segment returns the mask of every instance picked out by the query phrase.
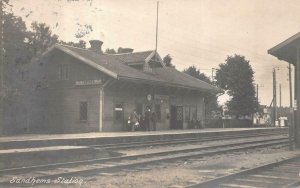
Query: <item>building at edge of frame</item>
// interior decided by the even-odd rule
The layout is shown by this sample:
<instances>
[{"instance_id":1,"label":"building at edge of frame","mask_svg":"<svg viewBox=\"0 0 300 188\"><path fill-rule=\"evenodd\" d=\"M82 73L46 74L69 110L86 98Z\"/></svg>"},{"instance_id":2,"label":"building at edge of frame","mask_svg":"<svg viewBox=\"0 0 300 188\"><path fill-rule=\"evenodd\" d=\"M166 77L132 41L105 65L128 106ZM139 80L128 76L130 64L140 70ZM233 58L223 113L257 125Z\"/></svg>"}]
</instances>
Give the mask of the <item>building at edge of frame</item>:
<instances>
[{"instance_id":1,"label":"building at edge of frame","mask_svg":"<svg viewBox=\"0 0 300 188\"><path fill-rule=\"evenodd\" d=\"M40 86L44 88L43 93L44 99L43 110L41 110L44 127L46 127L53 133L68 133L110 131L123 131L128 118L135 109L138 114L144 115L147 108L155 112L157 120L157 130L180 129L186 129L189 121L196 120L204 124L205 120L205 104L204 97L209 93L219 93L221 90L207 83L176 70L175 68L165 67L160 56L156 51L134 52L130 49L127 49L127 53L115 54L104 54L101 49L102 42L97 40L92 40L90 49L83 49L64 45L56 44L43 55L41 63L42 68L45 73Z\"/></svg>"},{"instance_id":2,"label":"building at edge of frame","mask_svg":"<svg viewBox=\"0 0 300 188\"><path fill-rule=\"evenodd\" d=\"M294 96L294 131L296 146L299 147L300 145L300 33L298 33L280 43L272 48L268 50L268 53L276 57L280 60L282 60L294 65L295 69L294 80L295 85Z\"/></svg>"}]
</instances>

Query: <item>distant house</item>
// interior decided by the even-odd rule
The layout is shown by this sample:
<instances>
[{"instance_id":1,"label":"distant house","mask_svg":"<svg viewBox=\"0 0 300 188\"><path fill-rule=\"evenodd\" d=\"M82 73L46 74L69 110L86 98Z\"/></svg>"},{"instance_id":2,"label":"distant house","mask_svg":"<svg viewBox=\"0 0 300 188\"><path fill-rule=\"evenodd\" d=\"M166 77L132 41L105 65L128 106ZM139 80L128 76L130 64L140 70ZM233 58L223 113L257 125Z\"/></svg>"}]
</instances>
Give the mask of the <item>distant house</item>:
<instances>
[{"instance_id":1,"label":"distant house","mask_svg":"<svg viewBox=\"0 0 300 188\"><path fill-rule=\"evenodd\" d=\"M119 54L103 54L101 49L102 41L90 41L91 45L91 50L83 49L57 44L47 51L43 57L42 66L45 73L42 86L46 92L44 92L44 97L46 102L44 107L41 111L44 121L43 123L53 132L63 133L84 132L113 131L120 131L125 130L127 119L135 109L139 115L144 115L147 108L155 112L157 117L157 130L178 129L182 129L187 128L188 122L192 120L196 120L204 122L205 107L204 96L209 93L219 93L219 89L207 83L190 76L175 69L165 67L159 55L156 51L134 52Z\"/></svg>"}]
</instances>

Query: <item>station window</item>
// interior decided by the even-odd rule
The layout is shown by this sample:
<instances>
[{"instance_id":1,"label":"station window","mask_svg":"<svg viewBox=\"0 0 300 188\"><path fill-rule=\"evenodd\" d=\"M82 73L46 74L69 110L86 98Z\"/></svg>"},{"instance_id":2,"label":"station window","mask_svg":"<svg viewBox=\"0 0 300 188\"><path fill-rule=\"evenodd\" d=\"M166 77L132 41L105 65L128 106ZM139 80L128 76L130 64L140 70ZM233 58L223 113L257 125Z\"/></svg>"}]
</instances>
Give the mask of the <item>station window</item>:
<instances>
[{"instance_id":1,"label":"station window","mask_svg":"<svg viewBox=\"0 0 300 188\"><path fill-rule=\"evenodd\" d=\"M80 120L84 121L87 120L88 114L88 103L86 102L80 102Z\"/></svg>"},{"instance_id":2,"label":"station window","mask_svg":"<svg viewBox=\"0 0 300 188\"><path fill-rule=\"evenodd\" d=\"M160 121L161 119L161 105L159 104L155 104L155 112L157 120Z\"/></svg>"},{"instance_id":3,"label":"station window","mask_svg":"<svg viewBox=\"0 0 300 188\"><path fill-rule=\"evenodd\" d=\"M185 108L185 120L186 122L190 121L190 108L191 107L187 106Z\"/></svg>"},{"instance_id":4,"label":"station window","mask_svg":"<svg viewBox=\"0 0 300 188\"><path fill-rule=\"evenodd\" d=\"M115 120L120 121L123 119L123 105L121 104L116 104L115 107L114 112L115 110Z\"/></svg>"},{"instance_id":5,"label":"station window","mask_svg":"<svg viewBox=\"0 0 300 188\"><path fill-rule=\"evenodd\" d=\"M69 65L67 64L60 64L59 67L59 80L68 80L69 78Z\"/></svg>"},{"instance_id":6,"label":"station window","mask_svg":"<svg viewBox=\"0 0 300 188\"><path fill-rule=\"evenodd\" d=\"M190 120L197 120L197 108L194 106L193 105L190 109Z\"/></svg>"},{"instance_id":7,"label":"station window","mask_svg":"<svg viewBox=\"0 0 300 188\"><path fill-rule=\"evenodd\" d=\"M137 114L138 114L142 115L143 113L143 105L140 103L139 102L136 106L136 110Z\"/></svg>"},{"instance_id":8,"label":"station window","mask_svg":"<svg viewBox=\"0 0 300 188\"><path fill-rule=\"evenodd\" d=\"M185 121L187 122L193 120L197 120L197 110L196 106L186 106L185 109Z\"/></svg>"}]
</instances>

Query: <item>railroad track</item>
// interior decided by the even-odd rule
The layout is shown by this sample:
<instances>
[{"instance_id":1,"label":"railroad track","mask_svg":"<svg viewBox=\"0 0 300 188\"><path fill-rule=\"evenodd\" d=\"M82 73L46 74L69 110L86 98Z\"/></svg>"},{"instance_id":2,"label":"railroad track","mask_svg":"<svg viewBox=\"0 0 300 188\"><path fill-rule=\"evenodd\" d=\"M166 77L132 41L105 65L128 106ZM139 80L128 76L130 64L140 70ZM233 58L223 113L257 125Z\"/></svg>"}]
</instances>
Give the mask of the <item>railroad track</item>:
<instances>
[{"instance_id":1,"label":"railroad track","mask_svg":"<svg viewBox=\"0 0 300 188\"><path fill-rule=\"evenodd\" d=\"M261 139L253 141L242 141L228 144L219 144L186 149L182 149L137 155L125 156L83 161L82 161L35 166L22 168L6 169L0 171L0 185L9 185L9 180L13 177L17 175L19 178L34 177L42 179L54 179L58 177L90 176L99 173L112 173L127 169L134 169L141 170L146 167L153 165L164 163L172 163L193 158L198 158L204 156L210 156L212 155L251 149L276 145L287 145L289 140L285 137L277 138Z\"/></svg>"},{"instance_id":2,"label":"railroad track","mask_svg":"<svg viewBox=\"0 0 300 188\"><path fill-rule=\"evenodd\" d=\"M180 139L162 140L151 141L141 142L134 142L124 143L110 144L94 145L90 145L90 147L93 147L101 149L114 150L118 149L137 148L151 146L159 146L170 145L185 144L185 143L189 144L202 142L207 141L227 140L232 139L246 138L257 137L269 136L280 135L287 135L287 131L285 130L281 130L283 131L267 133L241 134L236 135L216 136L211 137L191 138Z\"/></svg>"},{"instance_id":3,"label":"railroad track","mask_svg":"<svg viewBox=\"0 0 300 188\"><path fill-rule=\"evenodd\" d=\"M185 187L188 188L247 188L294 188L299 187L300 183L300 156L298 155L290 158L260 166L242 171L232 174L220 177L210 180L196 184Z\"/></svg>"}]
</instances>

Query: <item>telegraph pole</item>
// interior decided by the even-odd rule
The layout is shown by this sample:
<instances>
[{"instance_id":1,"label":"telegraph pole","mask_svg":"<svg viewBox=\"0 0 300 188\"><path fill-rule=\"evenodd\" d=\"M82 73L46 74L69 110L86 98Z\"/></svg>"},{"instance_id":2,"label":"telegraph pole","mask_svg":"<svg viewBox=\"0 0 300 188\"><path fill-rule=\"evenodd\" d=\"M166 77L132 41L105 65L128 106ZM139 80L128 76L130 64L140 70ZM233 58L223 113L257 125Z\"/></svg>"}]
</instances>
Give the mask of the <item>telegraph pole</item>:
<instances>
[{"instance_id":1,"label":"telegraph pole","mask_svg":"<svg viewBox=\"0 0 300 188\"><path fill-rule=\"evenodd\" d=\"M258 97L259 99L258 95L259 97L258 92L258 83L256 86L257 94L256 92L257 96L257 103L258 101Z\"/></svg>"},{"instance_id":2,"label":"telegraph pole","mask_svg":"<svg viewBox=\"0 0 300 188\"><path fill-rule=\"evenodd\" d=\"M4 63L3 59L4 61L3 54L3 4L2 0L0 0L0 91L3 92L4 88Z\"/></svg>"},{"instance_id":3,"label":"telegraph pole","mask_svg":"<svg viewBox=\"0 0 300 188\"><path fill-rule=\"evenodd\" d=\"M3 4L2 0L0 0L0 135L3 134L4 126L4 109L2 96L5 88L4 85L4 55L3 48L4 50L3 43Z\"/></svg>"},{"instance_id":4,"label":"telegraph pole","mask_svg":"<svg viewBox=\"0 0 300 188\"><path fill-rule=\"evenodd\" d=\"M156 27L156 37L155 50L157 53L157 49L158 37L158 21L159 7L159 1L157 1L157 14Z\"/></svg>"},{"instance_id":5,"label":"telegraph pole","mask_svg":"<svg viewBox=\"0 0 300 188\"><path fill-rule=\"evenodd\" d=\"M273 121L274 127L276 122L277 117L276 110L277 103L275 102L277 101L276 94L276 71L274 67L273 72Z\"/></svg>"},{"instance_id":6,"label":"telegraph pole","mask_svg":"<svg viewBox=\"0 0 300 188\"><path fill-rule=\"evenodd\" d=\"M212 84L214 81L214 75L213 77L214 73L214 68L212 68L212 75L211 76L212 80Z\"/></svg>"},{"instance_id":7,"label":"telegraph pole","mask_svg":"<svg viewBox=\"0 0 300 188\"><path fill-rule=\"evenodd\" d=\"M281 90L281 84L279 84L279 117L281 117L282 112L281 105L282 107L281 103L282 99Z\"/></svg>"},{"instance_id":8,"label":"telegraph pole","mask_svg":"<svg viewBox=\"0 0 300 188\"><path fill-rule=\"evenodd\" d=\"M289 62L289 83L290 99L290 115L289 119L290 117L289 126L289 149L292 150L293 150L293 134L294 130L293 119L294 115L293 117L294 112L293 107L292 93L292 89L291 72L291 64Z\"/></svg>"}]
</instances>

